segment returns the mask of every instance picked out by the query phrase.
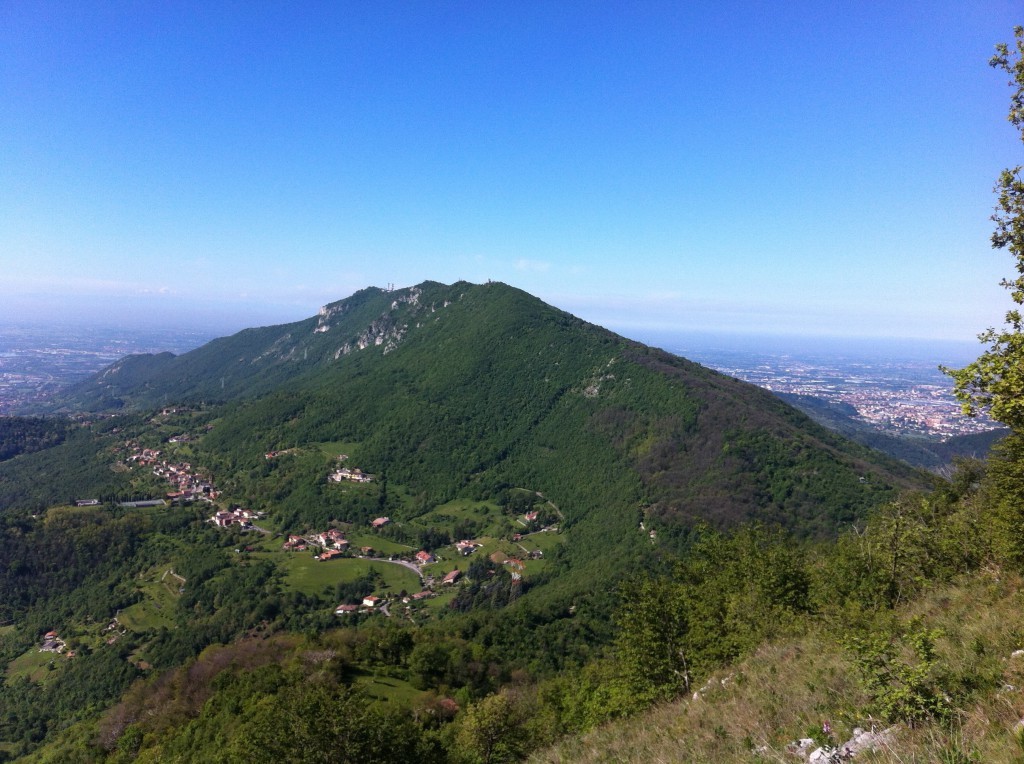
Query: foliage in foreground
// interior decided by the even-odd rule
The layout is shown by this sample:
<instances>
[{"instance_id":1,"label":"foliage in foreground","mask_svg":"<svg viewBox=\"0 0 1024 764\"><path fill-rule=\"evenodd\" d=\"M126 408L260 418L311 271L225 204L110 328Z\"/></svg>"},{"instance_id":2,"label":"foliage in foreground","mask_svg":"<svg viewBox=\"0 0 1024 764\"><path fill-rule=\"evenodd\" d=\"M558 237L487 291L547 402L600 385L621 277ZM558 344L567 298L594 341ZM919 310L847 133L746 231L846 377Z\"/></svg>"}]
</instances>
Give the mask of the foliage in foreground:
<instances>
[{"instance_id":1,"label":"foliage in foreground","mask_svg":"<svg viewBox=\"0 0 1024 764\"><path fill-rule=\"evenodd\" d=\"M944 704L948 711L913 722L889 720L885 715L888 699L875 696L872 682L865 682L857 651L839 649L836 630L819 623L799 636L767 642L745 659L713 673L701 687L700 694L657 705L645 713L603 725L583 735L568 738L530 757L533 764L661 761L722 762L734 761L789 762L798 760L790 751L800 738L815 738L814 745L843 743L851 738L855 728L893 729L888 744L873 753L858 755L857 762L1013 762L1021 760L1015 730L1024 702L1024 657L1014 657L1024 633L1024 580L990 570L964 576L893 612L885 651L910 671L922 669L911 646L895 635L922 628L935 635L929 682L920 686L926 705ZM882 693L898 692L900 685L882 688Z\"/></svg>"}]
</instances>

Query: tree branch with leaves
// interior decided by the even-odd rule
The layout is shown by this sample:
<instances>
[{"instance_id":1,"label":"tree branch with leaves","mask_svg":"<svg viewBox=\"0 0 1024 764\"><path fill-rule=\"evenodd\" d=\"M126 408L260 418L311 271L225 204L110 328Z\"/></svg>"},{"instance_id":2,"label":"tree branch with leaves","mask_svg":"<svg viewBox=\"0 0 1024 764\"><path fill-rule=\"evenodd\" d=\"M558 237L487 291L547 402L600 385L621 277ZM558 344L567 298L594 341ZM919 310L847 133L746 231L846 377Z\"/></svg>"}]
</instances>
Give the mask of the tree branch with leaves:
<instances>
[{"instance_id":1,"label":"tree branch with leaves","mask_svg":"<svg viewBox=\"0 0 1024 764\"><path fill-rule=\"evenodd\" d=\"M1019 308L1007 311L1003 328L990 328L978 338L990 346L978 359L962 369L943 369L955 382L954 390L966 414L974 415L983 410L988 412L992 418L1007 425L1017 432L1024 431L1024 321ZM1000 284L1008 289L1015 304L1024 305L1024 167L1019 165L1002 171L996 185L997 205L992 219L996 226L991 238L993 248L1008 250L1015 262L1016 277L1004 279ZM996 54L989 62L992 67L1007 72L1013 92L1008 117L1024 143L1024 27L1018 26L1014 29L1015 41L1013 48L1004 42L996 46Z\"/></svg>"}]
</instances>

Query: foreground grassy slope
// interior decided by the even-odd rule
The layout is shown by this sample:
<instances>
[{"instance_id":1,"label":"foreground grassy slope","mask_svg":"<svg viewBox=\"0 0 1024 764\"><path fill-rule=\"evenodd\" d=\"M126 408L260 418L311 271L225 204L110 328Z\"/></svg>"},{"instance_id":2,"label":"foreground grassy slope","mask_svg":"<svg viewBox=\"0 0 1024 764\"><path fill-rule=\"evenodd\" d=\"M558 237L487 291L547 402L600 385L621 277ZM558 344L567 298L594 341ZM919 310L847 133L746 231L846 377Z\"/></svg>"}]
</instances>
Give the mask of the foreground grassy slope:
<instances>
[{"instance_id":1,"label":"foreground grassy slope","mask_svg":"<svg viewBox=\"0 0 1024 764\"><path fill-rule=\"evenodd\" d=\"M930 719L913 725L890 725L878 717L853 655L842 645L844 634L841 624L811 626L805 633L763 644L751 657L718 671L703 684L699 695L660 705L634 717L616 721L531 756L533 764L620 762L794 762L793 742L812 736L824 743L823 725L828 722L834 745L851 739L854 728L892 729L886 743L873 752L857 755L857 762L1012 762L1024 760L1024 748L1016 731L1024 708L1024 656L1014 654L1024 646L1024 581L1016 575L988 571L965 577L937 589L894 614L898 622L938 631L937 667L933 673L955 705L947 720Z\"/></svg>"}]
</instances>

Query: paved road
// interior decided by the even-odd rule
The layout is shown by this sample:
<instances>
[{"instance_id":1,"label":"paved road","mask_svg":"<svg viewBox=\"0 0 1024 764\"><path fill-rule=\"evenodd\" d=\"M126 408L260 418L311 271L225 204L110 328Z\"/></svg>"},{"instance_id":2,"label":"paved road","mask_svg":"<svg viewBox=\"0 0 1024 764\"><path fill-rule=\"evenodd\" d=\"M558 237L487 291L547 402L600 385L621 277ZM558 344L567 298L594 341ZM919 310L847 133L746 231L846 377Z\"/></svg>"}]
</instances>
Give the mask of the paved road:
<instances>
[{"instance_id":1,"label":"paved road","mask_svg":"<svg viewBox=\"0 0 1024 764\"><path fill-rule=\"evenodd\" d=\"M412 563L401 560L391 560L384 558L369 557L359 556L360 559L376 560L377 561L400 565L416 573L422 582L424 576L422 570L417 566Z\"/></svg>"}]
</instances>

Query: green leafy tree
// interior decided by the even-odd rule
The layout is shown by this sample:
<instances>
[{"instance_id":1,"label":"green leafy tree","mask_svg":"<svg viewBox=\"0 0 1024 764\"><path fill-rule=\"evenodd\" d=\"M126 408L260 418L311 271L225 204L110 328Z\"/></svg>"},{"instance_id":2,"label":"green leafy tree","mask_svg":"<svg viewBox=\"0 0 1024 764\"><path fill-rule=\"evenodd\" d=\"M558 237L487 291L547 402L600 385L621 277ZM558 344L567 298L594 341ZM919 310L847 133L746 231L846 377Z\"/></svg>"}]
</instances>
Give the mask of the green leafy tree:
<instances>
[{"instance_id":1,"label":"green leafy tree","mask_svg":"<svg viewBox=\"0 0 1024 764\"><path fill-rule=\"evenodd\" d=\"M408 718L371 705L365 697L351 688L314 681L290 686L275 695L265 697L252 711L227 756L228 761L319 763L407 762L415 759L418 741L418 730Z\"/></svg>"},{"instance_id":2,"label":"green leafy tree","mask_svg":"<svg viewBox=\"0 0 1024 764\"><path fill-rule=\"evenodd\" d=\"M456 736L457 753L466 764L495 764L520 760L526 746L521 734L523 712L516 700L507 690L486 697L469 707L459 721Z\"/></svg>"},{"instance_id":3,"label":"green leafy tree","mask_svg":"<svg viewBox=\"0 0 1024 764\"><path fill-rule=\"evenodd\" d=\"M978 338L990 346L976 361L959 370L945 369L954 379L956 393L968 415L986 409L993 418L1007 425L1018 433L1024 430L1024 319L1018 307L1007 312L1002 329L990 328ZM1009 290L1016 306L1024 303L1024 166L1018 165L1002 171L995 188L998 198L995 214L991 217L996 227L991 239L994 248L1008 250L1015 262L1016 277L1004 279L1001 284ZM1008 117L1024 142L1024 27L1018 26L1014 29L1015 43L1013 49L1005 43L997 45L996 53L989 65L1008 73L1013 91Z\"/></svg>"},{"instance_id":4,"label":"green leafy tree","mask_svg":"<svg viewBox=\"0 0 1024 764\"><path fill-rule=\"evenodd\" d=\"M623 604L616 617L620 630L616 645L618 655L637 695L648 701L689 691L691 679L687 638L690 627L689 612L691 605L687 600L687 590L677 583L663 579L644 579L623 590Z\"/></svg>"},{"instance_id":5,"label":"green leafy tree","mask_svg":"<svg viewBox=\"0 0 1024 764\"><path fill-rule=\"evenodd\" d=\"M809 606L809 583L802 556L783 535L753 525L726 536L706 529L685 560L678 565L673 579L642 579L623 592L623 603L615 619L620 627L616 651L627 679L639 701L651 701L689 691L694 679L755 648L762 640L784 633Z\"/></svg>"},{"instance_id":6,"label":"green leafy tree","mask_svg":"<svg viewBox=\"0 0 1024 764\"><path fill-rule=\"evenodd\" d=\"M941 686L941 664L936 653L936 642L942 635L938 630L925 628L915 621L896 633L870 632L862 636L855 636L847 639L847 647L860 671L865 687L872 698L877 712L888 722L904 722L913 727L932 718L947 718L951 710L948 696Z\"/></svg>"}]
</instances>

